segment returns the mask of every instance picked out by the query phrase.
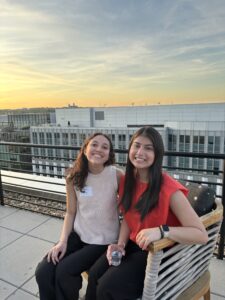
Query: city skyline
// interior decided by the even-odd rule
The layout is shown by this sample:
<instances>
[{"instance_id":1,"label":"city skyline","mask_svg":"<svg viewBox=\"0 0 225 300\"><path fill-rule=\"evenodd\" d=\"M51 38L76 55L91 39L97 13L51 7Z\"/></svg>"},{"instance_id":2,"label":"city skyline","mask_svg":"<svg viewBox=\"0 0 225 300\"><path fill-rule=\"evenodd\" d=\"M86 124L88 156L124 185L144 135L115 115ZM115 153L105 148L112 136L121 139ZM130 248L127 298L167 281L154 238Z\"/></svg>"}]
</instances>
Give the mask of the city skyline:
<instances>
[{"instance_id":1,"label":"city skyline","mask_svg":"<svg viewBox=\"0 0 225 300\"><path fill-rule=\"evenodd\" d=\"M170 1L100 0L75 1L67 0L63 1L55 0L35 1L15 0L0 0L1 33L0 38L1 45L0 58L0 109L11 109L27 107L60 107L74 104L80 106L114 106L192 103L225 102L225 4L224 0L206 1L182 0Z\"/></svg>"}]
</instances>

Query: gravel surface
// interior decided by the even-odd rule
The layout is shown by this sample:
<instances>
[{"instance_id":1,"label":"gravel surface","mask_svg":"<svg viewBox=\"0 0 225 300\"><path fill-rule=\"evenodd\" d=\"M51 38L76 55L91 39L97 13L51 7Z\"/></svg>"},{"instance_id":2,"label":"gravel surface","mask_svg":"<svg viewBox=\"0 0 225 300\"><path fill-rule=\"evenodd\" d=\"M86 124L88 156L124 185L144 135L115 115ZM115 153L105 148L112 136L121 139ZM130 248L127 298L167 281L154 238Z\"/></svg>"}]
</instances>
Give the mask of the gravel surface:
<instances>
[{"instance_id":1,"label":"gravel surface","mask_svg":"<svg viewBox=\"0 0 225 300\"><path fill-rule=\"evenodd\" d=\"M46 199L44 199L40 197L36 197L10 192L4 192L4 203L7 205L24 209L48 215L57 217L62 218L64 217L66 207L66 203L64 202L54 201Z\"/></svg>"}]
</instances>

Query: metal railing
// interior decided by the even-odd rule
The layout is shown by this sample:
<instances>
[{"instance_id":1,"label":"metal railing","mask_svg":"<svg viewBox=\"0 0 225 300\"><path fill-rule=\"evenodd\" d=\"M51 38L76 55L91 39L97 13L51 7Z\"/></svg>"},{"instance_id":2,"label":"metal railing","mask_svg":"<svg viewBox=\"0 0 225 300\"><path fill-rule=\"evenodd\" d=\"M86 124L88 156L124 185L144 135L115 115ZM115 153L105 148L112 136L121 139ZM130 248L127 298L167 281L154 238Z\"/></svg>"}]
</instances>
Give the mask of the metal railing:
<instances>
[{"instance_id":1,"label":"metal railing","mask_svg":"<svg viewBox=\"0 0 225 300\"><path fill-rule=\"evenodd\" d=\"M64 150L74 150L79 151L80 147L74 146L51 145L5 142L0 142L0 169L9 171L14 171L13 178L24 179L18 172L55 177L59 177L63 178L63 174L59 174L52 172L41 171L36 169L34 170L34 166L46 167L46 162L53 164L55 163L54 168L58 166L63 169L71 165L75 158L70 157L71 153L69 151L69 157L57 156L50 156L38 154L34 154L34 149L37 148L41 149ZM178 152L166 151L165 153L165 157L183 157L207 159L215 159L224 161L222 170L203 169L172 166L165 165L163 169L167 169L170 173L182 175L187 176L183 179L186 181L206 184L215 188L220 187L221 193L217 193L217 198L220 198L224 208L225 206L225 154L197 153ZM12 193L14 189L16 193L20 193L27 197L29 196L23 191L18 192L18 184L12 182L7 184L2 182L1 170L0 171L0 204L4 206L4 198L6 193ZM224 212L220 235L220 239L218 249L218 258L223 259L224 255L225 222L225 210ZM59 203L65 204L65 200L59 200L51 199L52 203L56 202L56 205L52 205L51 210L55 209L64 212L65 206L59 207ZM33 204L31 200L27 201L23 199L23 202L35 206L36 210L46 206L47 204L39 203L37 199ZM8 195L7 200L7 204L14 206L15 202L20 200ZM34 181L41 184L46 182L45 177L40 176L40 179L25 179L30 181ZM127 154L127 150L116 149L114 153L123 154ZM202 181L201 177L209 176L212 181ZM40 188L31 187L33 191L38 190L44 192L48 192ZM198 179L190 179L187 175L191 175L196 177ZM65 198L65 192L58 193ZM117 164L124 166L124 163L117 162ZM4 175L4 178L9 177L13 175ZM56 184L64 186L64 182ZM54 182L48 182L48 184L54 184ZM10 158L18 159L15 161ZM42 200L45 198L42 194ZM3 145L6 149L2 149ZM61 212L58 216L62 216ZM21 157L24 161L21 161Z\"/></svg>"}]
</instances>

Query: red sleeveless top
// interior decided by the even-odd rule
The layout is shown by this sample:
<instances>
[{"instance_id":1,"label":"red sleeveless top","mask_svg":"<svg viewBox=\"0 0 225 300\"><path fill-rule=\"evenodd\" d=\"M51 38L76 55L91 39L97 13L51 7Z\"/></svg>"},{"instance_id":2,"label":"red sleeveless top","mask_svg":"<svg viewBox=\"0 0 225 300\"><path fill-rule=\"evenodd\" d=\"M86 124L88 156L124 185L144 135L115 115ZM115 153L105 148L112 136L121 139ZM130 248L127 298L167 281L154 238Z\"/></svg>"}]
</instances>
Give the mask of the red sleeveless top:
<instances>
[{"instance_id":1,"label":"red sleeveless top","mask_svg":"<svg viewBox=\"0 0 225 300\"><path fill-rule=\"evenodd\" d=\"M182 185L177 181L165 173L163 173L163 180L159 197L159 201L158 205L149 212L141 222L140 213L135 209L136 203L148 186L148 184L141 182L137 180L136 182L134 194L131 207L128 212L124 213L123 208L124 207L120 207L123 213L125 219L130 229L130 239L136 243L136 236L140 230L144 229L149 228L157 227L163 224L166 224L170 226L180 226L180 223L176 217L170 209L170 199L172 194L179 190L183 192L186 197L189 191ZM119 199L121 199L124 190L125 176L123 176L120 181L119 192Z\"/></svg>"}]
</instances>

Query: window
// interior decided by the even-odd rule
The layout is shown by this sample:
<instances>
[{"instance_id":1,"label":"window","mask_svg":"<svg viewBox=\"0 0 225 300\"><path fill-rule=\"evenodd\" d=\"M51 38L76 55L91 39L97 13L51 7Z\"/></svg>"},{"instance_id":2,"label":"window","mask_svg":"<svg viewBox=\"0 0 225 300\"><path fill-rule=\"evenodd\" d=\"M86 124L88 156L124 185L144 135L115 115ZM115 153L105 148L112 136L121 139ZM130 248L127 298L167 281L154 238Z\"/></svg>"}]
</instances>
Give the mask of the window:
<instances>
[{"instance_id":1,"label":"window","mask_svg":"<svg viewBox=\"0 0 225 300\"><path fill-rule=\"evenodd\" d=\"M37 134L37 132L33 132L32 135L33 139L33 143L36 144L38 143Z\"/></svg>"},{"instance_id":2,"label":"window","mask_svg":"<svg viewBox=\"0 0 225 300\"><path fill-rule=\"evenodd\" d=\"M169 133L169 137L168 150L171 151L176 151L176 135L170 134Z\"/></svg>"},{"instance_id":3,"label":"window","mask_svg":"<svg viewBox=\"0 0 225 300\"><path fill-rule=\"evenodd\" d=\"M193 152L198 152L199 137L200 136L194 136L193 139Z\"/></svg>"},{"instance_id":4,"label":"window","mask_svg":"<svg viewBox=\"0 0 225 300\"><path fill-rule=\"evenodd\" d=\"M83 133L81 133L80 135L80 139L79 143L80 141L80 147L82 145L86 138L86 135Z\"/></svg>"},{"instance_id":5,"label":"window","mask_svg":"<svg viewBox=\"0 0 225 300\"><path fill-rule=\"evenodd\" d=\"M62 144L64 145L68 145L68 133L63 133L62 136Z\"/></svg>"},{"instance_id":6,"label":"window","mask_svg":"<svg viewBox=\"0 0 225 300\"><path fill-rule=\"evenodd\" d=\"M197 169L198 167L198 158L193 158L192 161L192 167L193 169Z\"/></svg>"},{"instance_id":7,"label":"window","mask_svg":"<svg viewBox=\"0 0 225 300\"><path fill-rule=\"evenodd\" d=\"M58 175L61 174L62 169L58 164L57 169L57 173Z\"/></svg>"},{"instance_id":8,"label":"window","mask_svg":"<svg viewBox=\"0 0 225 300\"><path fill-rule=\"evenodd\" d=\"M42 132L40 132L39 135L40 144L45 144L44 133Z\"/></svg>"},{"instance_id":9,"label":"window","mask_svg":"<svg viewBox=\"0 0 225 300\"><path fill-rule=\"evenodd\" d=\"M225 152L225 136L224 138L224 154Z\"/></svg>"},{"instance_id":10,"label":"window","mask_svg":"<svg viewBox=\"0 0 225 300\"><path fill-rule=\"evenodd\" d=\"M69 150L64 150L63 153L63 155L65 159L69 159Z\"/></svg>"},{"instance_id":11,"label":"window","mask_svg":"<svg viewBox=\"0 0 225 300\"><path fill-rule=\"evenodd\" d=\"M115 134L109 134L109 136L111 140L113 147L115 147Z\"/></svg>"},{"instance_id":12,"label":"window","mask_svg":"<svg viewBox=\"0 0 225 300\"><path fill-rule=\"evenodd\" d=\"M208 153L213 153L214 143L214 137L213 136L209 136L208 139Z\"/></svg>"},{"instance_id":13,"label":"window","mask_svg":"<svg viewBox=\"0 0 225 300\"><path fill-rule=\"evenodd\" d=\"M77 134L75 133L71 133L71 145L73 146L77 146Z\"/></svg>"},{"instance_id":14,"label":"window","mask_svg":"<svg viewBox=\"0 0 225 300\"><path fill-rule=\"evenodd\" d=\"M199 169L203 169L204 167L204 159L203 158L199 158Z\"/></svg>"},{"instance_id":15,"label":"window","mask_svg":"<svg viewBox=\"0 0 225 300\"><path fill-rule=\"evenodd\" d=\"M34 148L34 156L38 156L39 155L39 151L38 148Z\"/></svg>"},{"instance_id":16,"label":"window","mask_svg":"<svg viewBox=\"0 0 225 300\"><path fill-rule=\"evenodd\" d=\"M104 120L104 111L96 111L95 114L95 120Z\"/></svg>"},{"instance_id":17,"label":"window","mask_svg":"<svg viewBox=\"0 0 225 300\"><path fill-rule=\"evenodd\" d=\"M189 168L189 166L190 158L186 157L185 158L185 165L184 163L185 168Z\"/></svg>"},{"instance_id":18,"label":"window","mask_svg":"<svg viewBox=\"0 0 225 300\"><path fill-rule=\"evenodd\" d=\"M48 145L52 145L52 134L50 133L46 133L47 143Z\"/></svg>"},{"instance_id":19,"label":"window","mask_svg":"<svg viewBox=\"0 0 225 300\"><path fill-rule=\"evenodd\" d=\"M179 151L184 151L185 147L184 149L184 144L185 136L184 135L180 135L179 140L180 140L179 147Z\"/></svg>"},{"instance_id":20,"label":"window","mask_svg":"<svg viewBox=\"0 0 225 300\"><path fill-rule=\"evenodd\" d=\"M212 174L217 175L219 175L219 171L218 173L219 169L220 161L216 159L214 161L214 173Z\"/></svg>"},{"instance_id":21,"label":"window","mask_svg":"<svg viewBox=\"0 0 225 300\"><path fill-rule=\"evenodd\" d=\"M168 159L168 166L172 167L176 167L177 163L177 158L173 156L169 156Z\"/></svg>"},{"instance_id":22,"label":"window","mask_svg":"<svg viewBox=\"0 0 225 300\"><path fill-rule=\"evenodd\" d=\"M58 133L54 133L55 145L60 145L60 134Z\"/></svg>"},{"instance_id":23,"label":"window","mask_svg":"<svg viewBox=\"0 0 225 300\"><path fill-rule=\"evenodd\" d=\"M204 151L204 140L205 140L204 136L199 136L199 152L203 153Z\"/></svg>"},{"instance_id":24,"label":"window","mask_svg":"<svg viewBox=\"0 0 225 300\"><path fill-rule=\"evenodd\" d=\"M189 135L185 135L185 151L188 152L190 151L190 136Z\"/></svg>"},{"instance_id":25,"label":"window","mask_svg":"<svg viewBox=\"0 0 225 300\"><path fill-rule=\"evenodd\" d=\"M42 158L45 158L46 154L45 156L45 149L43 148L41 148L41 154Z\"/></svg>"},{"instance_id":26,"label":"window","mask_svg":"<svg viewBox=\"0 0 225 300\"><path fill-rule=\"evenodd\" d=\"M207 158L207 168L208 170L212 170L213 168L213 159L209 158L208 160Z\"/></svg>"},{"instance_id":27,"label":"window","mask_svg":"<svg viewBox=\"0 0 225 300\"><path fill-rule=\"evenodd\" d=\"M184 167L185 158L183 157L179 157L179 166L180 168Z\"/></svg>"},{"instance_id":28,"label":"window","mask_svg":"<svg viewBox=\"0 0 225 300\"><path fill-rule=\"evenodd\" d=\"M71 156L74 161L77 157L78 151L76 150L71 150Z\"/></svg>"},{"instance_id":29,"label":"window","mask_svg":"<svg viewBox=\"0 0 225 300\"><path fill-rule=\"evenodd\" d=\"M59 158L61 157L61 153L60 149L55 149L55 155L58 159Z\"/></svg>"},{"instance_id":30,"label":"window","mask_svg":"<svg viewBox=\"0 0 225 300\"><path fill-rule=\"evenodd\" d=\"M124 134L119 134L119 141L125 141L126 139L126 135Z\"/></svg>"},{"instance_id":31,"label":"window","mask_svg":"<svg viewBox=\"0 0 225 300\"><path fill-rule=\"evenodd\" d=\"M49 149L47 150L48 152L48 157L49 159L53 159L53 149Z\"/></svg>"},{"instance_id":32,"label":"window","mask_svg":"<svg viewBox=\"0 0 225 300\"><path fill-rule=\"evenodd\" d=\"M220 137L216 136L215 137L215 144L214 153L220 153Z\"/></svg>"}]
</instances>

